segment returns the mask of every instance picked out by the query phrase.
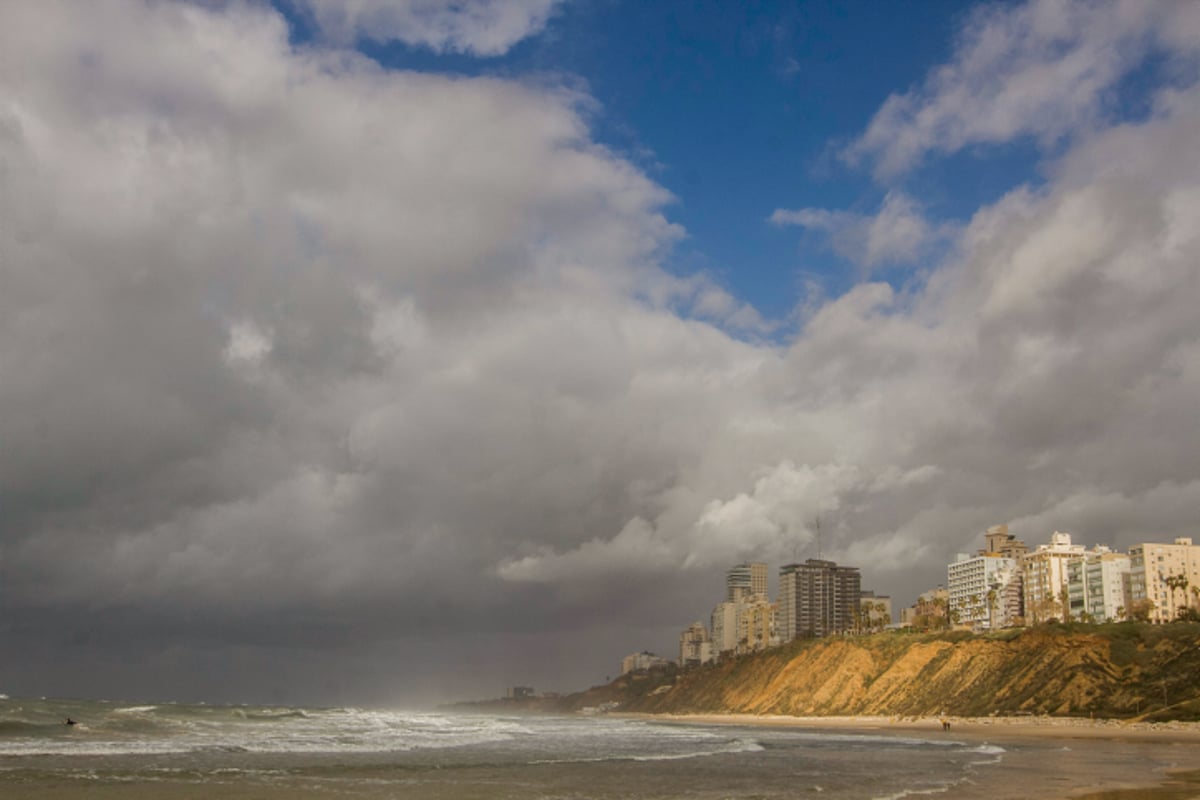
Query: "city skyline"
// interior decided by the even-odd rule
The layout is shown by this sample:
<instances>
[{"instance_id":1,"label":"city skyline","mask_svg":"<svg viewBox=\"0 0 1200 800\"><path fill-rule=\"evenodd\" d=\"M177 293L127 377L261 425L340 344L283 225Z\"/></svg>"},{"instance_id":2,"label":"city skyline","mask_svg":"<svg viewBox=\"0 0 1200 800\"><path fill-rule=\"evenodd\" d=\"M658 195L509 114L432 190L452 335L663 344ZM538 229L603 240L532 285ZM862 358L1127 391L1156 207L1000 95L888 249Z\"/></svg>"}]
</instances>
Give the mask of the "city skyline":
<instances>
[{"instance_id":1,"label":"city skyline","mask_svg":"<svg viewBox=\"0 0 1200 800\"><path fill-rule=\"evenodd\" d=\"M921 593L912 605L901 609L898 621L890 597L862 587L859 567L812 558L778 567L779 587L773 603L766 583L770 565L764 562L744 562L729 567L725 572L726 596L711 612L711 627L699 620L688 625L679 635L679 667L693 667L782 645L794 640L880 633L885 630L914 627L924 630L954 629L986 632L1056 621L1102 623L1142 620L1162 625L1181 619L1184 612L1200 619L1200 547L1188 536L1169 542L1139 542L1122 554L1101 543L1088 547L1073 540L1071 534L1057 530L1030 546L1010 531L1008 524L997 524L982 533L984 545L973 554L960 553L947 566L945 583ZM667 664L666 660L646 650L624 658L621 673Z\"/></svg>"}]
</instances>

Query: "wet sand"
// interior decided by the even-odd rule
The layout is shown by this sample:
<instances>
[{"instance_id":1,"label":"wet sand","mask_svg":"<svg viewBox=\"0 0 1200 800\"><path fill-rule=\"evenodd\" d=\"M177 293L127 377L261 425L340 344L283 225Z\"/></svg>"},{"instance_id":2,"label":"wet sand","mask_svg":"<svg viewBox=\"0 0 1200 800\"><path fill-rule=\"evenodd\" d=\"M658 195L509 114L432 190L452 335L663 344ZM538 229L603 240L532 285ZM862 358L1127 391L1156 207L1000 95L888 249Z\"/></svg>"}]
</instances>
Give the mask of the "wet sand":
<instances>
[{"instance_id":1,"label":"wet sand","mask_svg":"<svg viewBox=\"0 0 1200 800\"><path fill-rule=\"evenodd\" d=\"M999 800L1200 800L1200 722L1138 723L1073 718L1023 717L965 718L955 717L798 717L748 714L630 715L659 721L713 725L763 726L947 739L996 745L1006 750L1000 764L979 771L969 787L953 793L956 797L984 797Z\"/></svg>"}]
</instances>

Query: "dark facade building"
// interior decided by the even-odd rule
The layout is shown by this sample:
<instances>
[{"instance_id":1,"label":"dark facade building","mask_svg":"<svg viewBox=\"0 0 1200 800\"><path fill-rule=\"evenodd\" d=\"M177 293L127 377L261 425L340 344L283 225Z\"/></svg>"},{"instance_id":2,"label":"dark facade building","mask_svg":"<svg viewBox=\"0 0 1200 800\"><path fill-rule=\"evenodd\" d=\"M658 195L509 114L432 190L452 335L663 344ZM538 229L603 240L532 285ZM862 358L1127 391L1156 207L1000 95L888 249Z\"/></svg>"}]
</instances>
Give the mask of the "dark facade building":
<instances>
[{"instance_id":1,"label":"dark facade building","mask_svg":"<svg viewBox=\"0 0 1200 800\"><path fill-rule=\"evenodd\" d=\"M858 567L839 566L835 562L818 559L807 559L804 563L786 565L780 569L780 600L779 617L781 638L785 641L797 638L820 637L850 631L853 627L861 593L861 577Z\"/></svg>"}]
</instances>

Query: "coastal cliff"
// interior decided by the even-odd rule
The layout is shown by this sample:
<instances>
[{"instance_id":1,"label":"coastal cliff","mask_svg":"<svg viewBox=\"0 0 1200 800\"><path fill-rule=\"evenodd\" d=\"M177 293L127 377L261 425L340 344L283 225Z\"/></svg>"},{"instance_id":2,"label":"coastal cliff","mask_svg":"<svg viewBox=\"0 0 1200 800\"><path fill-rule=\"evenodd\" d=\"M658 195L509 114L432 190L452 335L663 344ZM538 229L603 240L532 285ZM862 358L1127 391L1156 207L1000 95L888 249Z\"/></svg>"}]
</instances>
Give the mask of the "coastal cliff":
<instances>
[{"instance_id":1,"label":"coastal cliff","mask_svg":"<svg viewBox=\"0 0 1200 800\"><path fill-rule=\"evenodd\" d=\"M920 635L893 634L804 641L711 666L678 672L668 687L639 692L621 705L622 710L664 713L735 713L809 715L952 715L970 716L1038 714L1157 719L1200 719L1200 625L1178 623L1170 625L1044 626L987 636L966 634Z\"/></svg>"},{"instance_id":2,"label":"coastal cliff","mask_svg":"<svg viewBox=\"0 0 1200 800\"><path fill-rule=\"evenodd\" d=\"M1045 625L978 636L962 632L936 634L886 633L867 636L806 640L692 669L664 668L623 675L611 683L566 696L471 705L560 712L599 709L654 713L731 713L812 716L882 715L887 716L975 716L1028 714L1150 720L1200 720L1200 624L1184 623L1162 625L1125 623L1108 625Z\"/></svg>"}]
</instances>

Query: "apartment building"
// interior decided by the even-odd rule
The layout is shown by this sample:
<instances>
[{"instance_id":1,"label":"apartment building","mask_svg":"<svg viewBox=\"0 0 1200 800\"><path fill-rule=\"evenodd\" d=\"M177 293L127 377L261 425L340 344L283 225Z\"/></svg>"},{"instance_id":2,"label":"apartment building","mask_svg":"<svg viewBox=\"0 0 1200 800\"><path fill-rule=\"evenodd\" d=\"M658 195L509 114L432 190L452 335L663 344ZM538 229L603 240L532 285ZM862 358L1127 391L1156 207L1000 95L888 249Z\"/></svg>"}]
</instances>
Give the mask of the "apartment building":
<instances>
[{"instance_id":1,"label":"apartment building","mask_svg":"<svg viewBox=\"0 0 1200 800\"><path fill-rule=\"evenodd\" d=\"M860 592L859 611L861 627L867 630L881 630L891 625L893 621L892 601L890 596L879 595L874 591L864 590Z\"/></svg>"},{"instance_id":2,"label":"apartment building","mask_svg":"<svg viewBox=\"0 0 1200 800\"><path fill-rule=\"evenodd\" d=\"M737 614L738 637L737 652L742 653L762 650L778 642L776 628L777 606L769 602L764 595L755 595L753 599L739 606Z\"/></svg>"},{"instance_id":3,"label":"apartment building","mask_svg":"<svg viewBox=\"0 0 1200 800\"><path fill-rule=\"evenodd\" d=\"M840 566L832 561L811 558L800 564L796 563L783 566L780 571L780 596L779 607L780 637L782 641L805 637L820 637L852 630L861 594L861 577L857 567Z\"/></svg>"},{"instance_id":4,"label":"apartment building","mask_svg":"<svg viewBox=\"0 0 1200 800\"><path fill-rule=\"evenodd\" d=\"M1130 588L1131 602L1150 601L1149 617L1152 622L1163 623L1175 620L1184 609L1200 609L1200 546L1193 545L1191 537L1175 538L1174 544L1142 543L1130 547Z\"/></svg>"},{"instance_id":5,"label":"apartment building","mask_svg":"<svg viewBox=\"0 0 1200 800\"><path fill-rule=\"evenodd\" d=\"M1019 561L1023 575L1024 604L1026 621L1033 624L1051 619L1064 619L1069 613L1067 564L1085 555L1086 551L1083 545L1073 544L1069 533L1054 531L1049 544L1038 545L1036 549L1022 556Z\"/></svg>"},{"instance_id":6,"label":"apartment building","mask_svg":"<svg viewBox=\"0 0 1200 800\"><path fill-rule=\"evenodd\" d=\"M947 610L952 620L979 630L993 630L1017 624L1023 619L1024 609L1022 572L1019 560L1029 551L1024 542L1010 533L1007 524L989 527L984 534L985 546L973 555L959 553L955 562L947 566Z\"/></svg>"},{"instance_id":7,"label":"apartment building","mask_svg":"<svg viewBox=\"0 0 1200 800\"><path fill-rule=\"evenodd\" d=\"M766 598L768 594L768 564L760 562L749 562L736 565L728 570L726 576L727 595L725 600L734 602L746 601L756 596Z\"/></svg>"},{"instance_id":8,"label":"apartment building","mask_svg":"<svg viewBox=\"0 0 1200 800\"><path fill-rule=\"evenodd\" d=\"M711 636L712 648L714 657L718 657L723 654L736 652L738 644L738 610L741 603L729 601L724 601L715 607L711 616Z\"/></svg>"},{"instance_id":9,"label":"apartment building","mask_svg":"<svg viewBox=\"0 0 1200 800\"><path fill-rule=\"evenodd\" d=\"M1017 559L981 550L978 555L959 554L955 562L947 567L947 586L949 610L952 619L959 624L969 625L978 630L994 630L1013 623L1012 592L1004 592L1018 577L1019 568Z\"/></svg>"},{"instance_id":10,"label":"apartment building","mask_svg":"<svg viewBox=\"0 0 1200 800\"><path fill-rule=\"evenodd\" d=\"M1071 618L1078 620L1101 622L1115 621L1124 618L1131 604L1130 586L1131 559L1129 555L1111 551L1106 547L1098 546L1095 551L1068 562L1067 567L1068 594Z\"/></svg>"},{"instance_id":11,"label":"apartment building","mask_svg":"<svg viewBox=\"0 0 1200 800\"><path fill-rule=\"evenodd\" d=\"M696 621L689 626L680 634L680 650L679 665L685 667L697 666L713 661L713 651L711 638L707 627L702 622Z\"/></svg>"},{"instance_id":12,"label":"apartment building","mask_svg":"<svg viewBox=\"0 0 1200 800\"><path fill-rule=\"evenodd\" d=\"M915 627L919 629L937 629L947 626L948 591L940 586L935 589L920 594L913 606L901 609L900 618L900 627Z\"/></svg>"}]
</instances>

